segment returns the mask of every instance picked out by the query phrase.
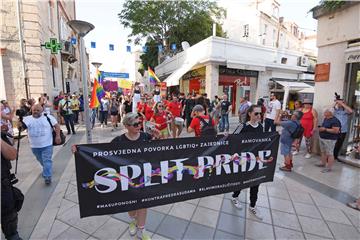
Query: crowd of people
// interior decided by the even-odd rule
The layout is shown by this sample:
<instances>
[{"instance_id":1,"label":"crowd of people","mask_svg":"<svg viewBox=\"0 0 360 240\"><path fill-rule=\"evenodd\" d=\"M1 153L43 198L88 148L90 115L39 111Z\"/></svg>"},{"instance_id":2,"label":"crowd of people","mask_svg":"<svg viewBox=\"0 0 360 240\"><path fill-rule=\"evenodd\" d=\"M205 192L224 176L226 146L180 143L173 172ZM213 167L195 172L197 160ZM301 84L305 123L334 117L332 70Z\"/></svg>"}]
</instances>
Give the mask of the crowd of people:
<instances>
[{"instance_id":1,"label":"crowd of people","mask_svg":"<svg viewBox=\"0 0 360 240\"><path fill-rule=\"evenodd\" d=\"M146 139L156 139L179 138L184 129L196 137L207 135L215 136L219 133L229 134L229 117L233 111L233 105L226 94L211 100L204 94L173 94L168 97L161 95L160 88L157 84L152 92L144 92L137 82L128 95L113 93L105 95L100 101L99 107L90 110L90 120L94 129L97 118L101 128L106 128L108 124L108 116L110 115L112 132L122 124L126 129L126 133L113 139L112 142L142 141ZM332 106L324 110L323 122L319 125L319 117L317 111L313 108L311 99L295 102L295 110L289 115L281 111L281 103L273 92L268 103L262 97L255 103L251 103L246 97L241 97L239 103L237 111L239 119L239 126L233 134L242 134L248 132L277 132L277 125L282 127L280 138L280 151L284 158L284 163L279 170L291 172L293 167L293 155L299 154L300 145L304 138L306 149L305 159L312 158L314 134L318 132L320 138L321 161L315 165L322 168L321 173L332 172L333 165L338 156L346 135L349 118L353 110L341 99L337 98ZM51 103L47 94L43 94L37 99L21 99L17 109L10 107L7 101L1 101L1 123L2 145L7 147L1 148L2 158L2 187L4 179L10 178L10 168L7 160L14 160L13 149L14 126L27 131L32 153L43 169L42 175L46 185L51 184L53 143L60 143L60 125L65 123L67 134L76 134L75 125L85 120L83 95L67 94L60 92ZM130 235L136 235L141 239L151 239L145 230L146 209L141 209L128 213L132 220L129 225ZM9 206L12 210L2 212L2 226L5 237L18 236L16 230L17 214L13 206ZM250 213L261 220L262 216L260 211L256 207L259 185L250 188ZM236 208L242 208L238 198L240 190L233 193L232 202ZM19 118L19 122L17 126L12 125L16 114ZM360 208L359 203L351 203L352 208ZM11 188L9 184L4 189ZM71 150L76 151L76 146Z\"/></svg>"}]
</instances>

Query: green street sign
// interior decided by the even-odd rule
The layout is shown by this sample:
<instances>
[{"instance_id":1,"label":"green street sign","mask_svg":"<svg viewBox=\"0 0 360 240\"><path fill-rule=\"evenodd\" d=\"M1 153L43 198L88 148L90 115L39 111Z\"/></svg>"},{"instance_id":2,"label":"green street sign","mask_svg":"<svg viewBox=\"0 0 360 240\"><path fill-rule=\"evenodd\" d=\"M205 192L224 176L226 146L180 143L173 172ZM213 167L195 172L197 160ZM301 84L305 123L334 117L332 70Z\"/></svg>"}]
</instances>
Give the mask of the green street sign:
<instances>
[{"instance_id":1,"label":"green street sign","mask_svg":"<svg viewBox=\"0 0 360 240\"><path fill-rule=\"evenodd\" d=\"M62 48L62 47L61 43L58 43L56 38L50 38L50 41L49 42L45 42L45 47L46 49L50 49L52 54L57 54Z\"/></svg>"}]
</instances>

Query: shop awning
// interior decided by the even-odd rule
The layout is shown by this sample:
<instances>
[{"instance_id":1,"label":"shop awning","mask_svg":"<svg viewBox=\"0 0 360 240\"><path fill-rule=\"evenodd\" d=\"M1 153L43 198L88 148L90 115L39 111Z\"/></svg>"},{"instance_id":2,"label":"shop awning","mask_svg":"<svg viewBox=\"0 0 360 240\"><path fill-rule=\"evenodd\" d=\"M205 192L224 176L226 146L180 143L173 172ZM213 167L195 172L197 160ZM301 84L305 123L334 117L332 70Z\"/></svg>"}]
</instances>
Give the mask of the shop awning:
<instances>
[{"instance_id":1,"label":"shop awning","mask_svg":"<svg viewBox=\"0 0 360 240\"><path fill-rule=\"evenodd\" d=\"M288 103L288 98L290 90L291 91L298 91L314 89L314 87L313 87L308 84L301 82L282 81L274 81L277 83L283 86L285 91L284 94L284 99L282 109L283 110L285 111Z\"/></svg>"},{"instance_id":2,"label":"shop awning","mask_svg":"<svg viewBox=\"0 0 360 240\"><path fill-rule=\"evenodd\" d=\"M168 87L172 86L176 86L179 85L179 80L182 76L193 68L197 63L191 62L186 62L188 63L184 63L180 68L176 70L163 81L166 82L167 86Z\"/></svg>"},{"instance_id":3,"label":"shop awning","mask_svg":"<svg viewBox=\"0 0 360 240\"><path fill-rule=\"evenodd\" d=\"M276 81L275 82L290 90L301 90L309 88L314 88L308 84L301 82L284 81L278 81L280 80Z\"/></svg>"}]
</instances>

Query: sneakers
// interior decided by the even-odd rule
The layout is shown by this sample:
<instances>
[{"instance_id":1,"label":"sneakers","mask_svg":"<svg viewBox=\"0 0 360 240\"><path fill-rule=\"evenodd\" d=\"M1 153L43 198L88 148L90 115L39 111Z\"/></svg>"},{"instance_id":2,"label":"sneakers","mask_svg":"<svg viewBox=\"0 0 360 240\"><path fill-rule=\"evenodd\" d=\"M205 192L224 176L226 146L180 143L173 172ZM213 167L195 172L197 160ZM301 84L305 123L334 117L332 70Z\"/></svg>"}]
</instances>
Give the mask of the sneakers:
<instances>
[{"instance_id":1,"label":"sneakers","mask_svg":"<svg viewBox=\"0 0 360 240\"><path fill-rule=\"evenodd\" d=\"M292 155L296 155L299 154L299 151L295 150L292 154Z\"/></svg>"},{"instance_id":2,"label":"sneakers","mask_svg":"<svg viewBox=\"0 0 360 240\"><path fill-rule=\"evenodd\" d=\"M239 202L238 198L232 197L231 201L235 207L241 210L242 208L240 201Z\"/></svg>"},{"instance_id":3,"label":"sneakers","mask_svg":"<svg viewBox=\"0 0 360 240\"><path fill-rule=\"evenodd\" d=\"M133 236L137 233L136 220L134 220L130 222L129 225L129 233L132 237Z\"/></svg>"},{"instance_id":4,"label":"sneakers","mask_svg":"<svg viewBox=\"0 0 360 240\"><path fill-rule=\"evenodd\" d=\"M286 166L281 166L283 167L279 167L279 170L284 171L291 172L292 171L291 168L290 168Z\"/></svg>"},{"instance_id":5,"label":"sneakers","mask_svg":"<svg viewBox=\"0 0 360 240\"><path fill-rule=\"evenodd\" d=\"M263 220L263 218L260 211L256 207L252 208L254 207L249 207L249 212L257 218L257 219L262 220Z\"/></svg>"},{"instance_id":6,"label":"sneakers","mask_svg":"<svg viewBox=\"0 0 360 240\"><path fill-rule=\"evenodd\" d=\"M305 156L306 159L309 159L313 156L309 153L307 153Z\"/></svg>"},{"instance_id":7,"label":"sneakers","mask_svg":"<svg viewBox=\"0 0 360 240\"><path fill-rule=\"evenodd\" d=\"M322 173L326 173L331 171L331 169L326 167L320 172Z\"/></svg>"},{"instance_id":8,"label":"sneakers","mask_svg":"<svg viewBox=\"0 0 360 240\"><path fill-rule=\"evenodd\" d=\"M137 231L137 238L141 240L151 240L151 238L149 234L147 233L145 229L142 229L138 228Z\"/></svg>"},{"instance_id":9,"label":"sneakers","mask_svg":"<svg viewBox=\"0 0 360 240\"><path fill-rule=\"evenodd\" d=\"M46 178L45 180L45 184L48 185L52 184L51 183L51 178Z\"/></svg>"}]
</instances>

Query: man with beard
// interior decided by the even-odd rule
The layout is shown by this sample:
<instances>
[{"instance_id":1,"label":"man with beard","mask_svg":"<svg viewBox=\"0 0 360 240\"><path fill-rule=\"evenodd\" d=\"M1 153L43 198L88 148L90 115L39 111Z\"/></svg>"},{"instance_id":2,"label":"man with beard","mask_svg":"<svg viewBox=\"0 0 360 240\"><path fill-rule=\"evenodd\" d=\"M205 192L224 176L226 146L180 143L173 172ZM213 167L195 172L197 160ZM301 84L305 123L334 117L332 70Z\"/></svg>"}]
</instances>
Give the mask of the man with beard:
<instances>
[{"instance_id":1,"label":"man with beard","mask_svg":"<svg viewBox=\"0 0 360 240\"><path fill-rule=\"evenodd\" d=\"M61 141L60 134L60 126L54 117L50 115L47 116L42 114L44 110L40 104L37 104L32 107L32 115L25 117L21 123L23 128L27 129L28 133L28 136L32 151L36 158L44 169L42 175L45 181L45 184L49 185L51 183L52 171L52 165L53 143L53 138L52 134L53 130L49 122L54 126L56 134L55 140L58 145Z\"/></svg>"}]
</instances>

